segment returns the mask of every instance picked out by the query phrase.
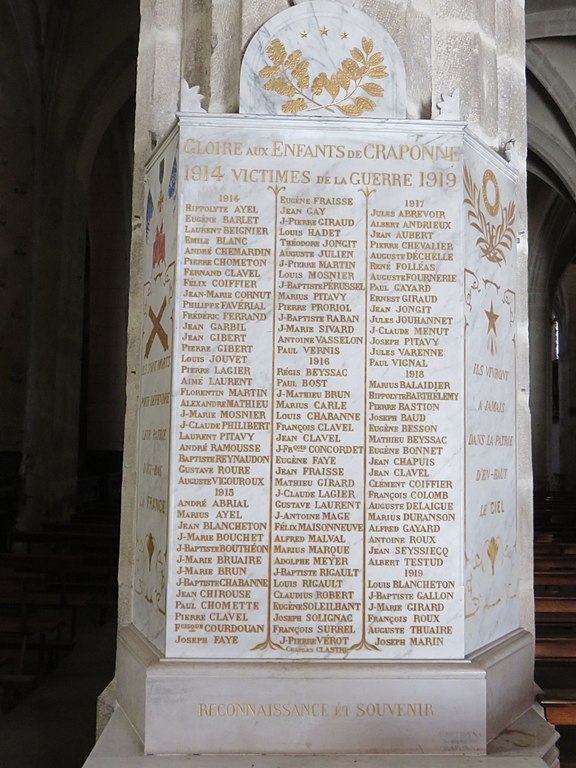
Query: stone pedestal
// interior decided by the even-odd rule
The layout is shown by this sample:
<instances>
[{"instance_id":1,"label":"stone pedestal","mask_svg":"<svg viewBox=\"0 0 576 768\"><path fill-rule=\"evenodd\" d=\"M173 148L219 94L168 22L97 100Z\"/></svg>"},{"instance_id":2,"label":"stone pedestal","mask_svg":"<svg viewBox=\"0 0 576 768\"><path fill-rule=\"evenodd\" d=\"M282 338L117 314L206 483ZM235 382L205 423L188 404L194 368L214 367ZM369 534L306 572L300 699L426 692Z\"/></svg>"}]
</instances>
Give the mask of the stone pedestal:
<instances>
[{"instance_id":1,"label":"stone pedestal","mask_svg":"<svg viewBox=\"0 0 576 768\"><path fill-rule=\"evenodd\" d=\"M351 766L358 768L544 768L548 766L558 768L558 751L555 745L557 735L552 727L546 723L536 711L531 710L512 724L509 730L492 742L487 756L424 755L420 754L404 755L329 754L299 755L189 755L145 756L138 736L128 721L122 709L118 707L107 725L102 736L87 761L86 768L226 768L304 768L311 766L318 768L347 768Z\"/></svg>"},{"instance_id":2,"label":"stone pedestal","mask_svg":"<svg viewBox=\"0 0 576 768\"><path fill-rule=\"evenodd\" d=\"M532 705L533 695L530 673L533 646L527 633L517 632L466 660L445 662L331 662L327 663L289 662L203 662L165 659L133 629L121 632L119 644L119 701L149 754L301 753L352 754L416 754L426 745L426 753L486 754L486 745Z\"/></svg>"},{"instance_id":3,"label":"stone pedestal","mask_svg":"<svg viewBox=\"0 0 576 768\"><path fill-rule=\"evenodd\" d=\"M435 754L478 757L528 713L532 702L532 640L520 627L517 485L516 240L516 172L469 131L459 115L458 98L444 100L443 120L406 121L404 65L390 36L363 13L336 3L303 3L274 17L253 36L243 61L240 115L202 115L197 89L184 89L180 120L147 164L138 445L138 479L132 624L120 632L117 677L118 701L148 755L232 754L325 755ZM555 756L547 735L542 756L552 765Z\"/></svg>"},{"instance_id":4,"label":"stone pedestal","mask_svg":"<svg viewBox=\"0 0 576 768\"><path fill-rule=\"evenodd\" d=\"M150 752L411 752L484 753L488 741L531 706L531 638L518 630L515 369L514 177L507 164L470 135L462 123L371 119L289 118L180 115L180 124L148 165L146 282L139 437L140 464L134 628L122 635L119 658L119 699Z\"/></svg>"}]
</instances>

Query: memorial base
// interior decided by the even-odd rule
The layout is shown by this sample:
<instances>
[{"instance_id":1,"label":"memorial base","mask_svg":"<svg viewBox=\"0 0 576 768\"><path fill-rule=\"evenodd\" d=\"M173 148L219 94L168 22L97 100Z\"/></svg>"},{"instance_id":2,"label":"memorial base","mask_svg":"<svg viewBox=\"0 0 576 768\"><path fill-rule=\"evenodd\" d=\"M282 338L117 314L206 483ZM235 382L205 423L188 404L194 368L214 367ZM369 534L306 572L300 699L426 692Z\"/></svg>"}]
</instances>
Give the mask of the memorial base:
<instances>
[{"instance_id":1,"label":"memorial base","mask_svg":"<svg viewBox=\"0 0 576 768\"><path fill-rule=\"evenodd\" d=\"M122 709L118 707L83 768L313 768L405 768L559 768L558 751L555 745L558 734L534 709L526 713L490 745L489 754L485 756L421 755L239 755L145 756L139 739Z\"/></svg>"},{"instance_id":2,"label":"memorial base","mask_svg":"<svg viewBox=\"0 0 576 768\"><path fill-rule=\"evenodd\" d=\"M270 753L313 754L437 754L486 755L487 745L533 705L532 660L532 642L529 633L519 630L463 660L432 662L274 662L184 661L163 659L135 628L125 628L119 635L117 679L120 705L137 733L147 754L247 754Z\"/></svg>"}]
</instances>

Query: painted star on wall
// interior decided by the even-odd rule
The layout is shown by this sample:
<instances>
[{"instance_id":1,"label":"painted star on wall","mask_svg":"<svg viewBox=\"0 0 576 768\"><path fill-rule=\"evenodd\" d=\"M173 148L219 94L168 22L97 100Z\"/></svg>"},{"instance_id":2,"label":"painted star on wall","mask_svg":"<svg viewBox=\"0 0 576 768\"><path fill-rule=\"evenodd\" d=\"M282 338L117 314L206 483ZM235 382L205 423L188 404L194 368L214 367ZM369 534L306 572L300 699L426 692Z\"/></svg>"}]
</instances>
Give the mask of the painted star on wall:
<instances>
[{"instance_id":1,"label":"painted star on wall","mask_svg":"<svg viewBox=\"0 0 576 768\"><path fill-rule=\"evenodd\" d=\"M493 301L491 302L490 310L484 310L488 320L488 328L487 333L493 332L496 336L497 333L496 324L497 319L501 316L494 312Z\"/></svg>"}]
</instances>

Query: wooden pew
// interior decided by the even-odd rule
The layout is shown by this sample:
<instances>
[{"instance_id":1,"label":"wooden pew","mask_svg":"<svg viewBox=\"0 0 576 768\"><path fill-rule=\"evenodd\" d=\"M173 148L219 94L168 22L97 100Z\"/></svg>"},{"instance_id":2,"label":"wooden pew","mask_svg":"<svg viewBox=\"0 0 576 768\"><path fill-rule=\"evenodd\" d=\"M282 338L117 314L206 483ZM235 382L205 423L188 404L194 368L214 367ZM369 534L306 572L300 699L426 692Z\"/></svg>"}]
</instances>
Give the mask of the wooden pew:
<instances>
[{"instance_id":1,"label":"wooden pew","mask_svg":"<svg viewBox=\"0 0 576 768\"><path fill-rule=\"evenodd\" d=\"M33 674L25 674L14 672L13 667L14 667L13 660L10 656L0 656L0 687L3 691L3 696L1 706L2 711L5 712L13 706L22 692L32 689L37 683L37 676Z\"/></svg>"},{"instance_id":2,"label":"wooden pew","mask_svg":"<svg viewBox=\"0 0 576 768\"><path fill-rule=\"evenodd\" d=\"M576 637L571 638L559 636L554 637L541 637L536 639L535 644L535 654L537 662L542 662L546 659L549 664L553 662L557 664L561 661L566 660L570 660L572 665L576 660Z\"/></svg>"},{"instance_id":3,"label":"wooden pew","mask_svg":"<svg viewBox=\"0 0 576 768\"><path fill-rule=\"evenodd\" d=\"M31 591L27 596L28 605L35 608L51 608L59 612L61 621L61 630L59 638L60 647L69 648L74 641L78 609L91 604L91 597L88 592L75 589L76 575L83 563L82 554L62 553L33 554L1 553L0 558L0 569L10 569L22 576L40 575L49 579L49 590ZM69 627L69 639L64 639L63 631L67 623Z\"/></svg>"},{"instance_id":4,"label":"wooden pew","mask_svg":"<svg viewBox=\"0 0 576 768\"><path fill-rule=\"evenodd\" d=\"M555 725L576 725L576 690L566 689L550 690L537 694L537 699L544 709L546 718L549 722Z\"/></svg>"},{"instance_id":5,"label":"wooden pew","mask_svg":"<svg viewBox=\"0 0 576 768\"><path fill-rule=\"evenodd\" d=\"M29 556L53 558L55 564L60 564L59 581L64 604L72 609L72 619L75 626L76 609L89 604L99 610L99 621L103 624L108 610L115 607L117 602L118 544L118 531L105 530L97 533L73 530L63 531L15 532L12 537L13 544L24 546ZM37 566L52 573L49 561ZM0 555L0 565L3 558L24 556L13 553L9 555ZM27 562L33 565L34 561L22 561L18 568L28 567Z\"/></svg>"},{"instance_id":6,"label":"wooden pew","mask_svg":"<svg viewBox=\"0 0 576 768\"><path fill-rule=\"evenodd\" d=\"M3 568L0 572L0 594L4 608L0 621L0 637L7 644L14 644L18 652L18 659L15 672L10 675L9 682L12 687L18 683L29 685L35 681L25 674L25 663L30 642L36 637L39 651L37 674L44 670L47 640L50 635L56 636L62 624L62 620L59 611L51 612L39 611L30 600L30 595L49 590L49 576L45 574L20 573Z\"/></svg>"},{"instance_id":7,"label":"wooden pew","mask_svg":"<svg viewBox=\"0 0 576 768\"><path fill-rule=\"evenodd\" d=\"M576 591L576 570L549 570L547 571L535 571L534 576L534 584L536 588L541 587L547 588L554 587L573 587Z\"/></svg>"},{"instance_id":8,"label":"wooden pew","mask_svg":"<svg viewBox=\"0 0 576 768\"><path fill-rule=\"evenodd\" d=\"M560 494L543 498L535 498L534 511L534 576L536 628L535 659L537 667L576 667L576 557L576 499ZM549 722L576 724L576 698L571 702L571 692L551 691L538 696L545 709Z\"/></svg>"},{"instance_id":9,"label":"wooden pew","mask_svg":"<svg viewBox=\"0 0 576 768\"><path fill-rule=\"evenodd\" d=\"M563 555L535 555L534 560L534 565L535 571L576 571L576 558Z\"/></svg>"},{"instance_id":10,"label":"wooden pew","mask_svg":"<svg viewBox=\"0 0 576 768\"><path fill-rule=\"evenodd\" d=\"M29 532L14 532L11 537L12 544L24 544L30 554L36 544L50 552L85 552L101 549L115 551L118 547L118 530L107 530L87 531L72 529L64 530Z\"/></svg>"}]
</instances>

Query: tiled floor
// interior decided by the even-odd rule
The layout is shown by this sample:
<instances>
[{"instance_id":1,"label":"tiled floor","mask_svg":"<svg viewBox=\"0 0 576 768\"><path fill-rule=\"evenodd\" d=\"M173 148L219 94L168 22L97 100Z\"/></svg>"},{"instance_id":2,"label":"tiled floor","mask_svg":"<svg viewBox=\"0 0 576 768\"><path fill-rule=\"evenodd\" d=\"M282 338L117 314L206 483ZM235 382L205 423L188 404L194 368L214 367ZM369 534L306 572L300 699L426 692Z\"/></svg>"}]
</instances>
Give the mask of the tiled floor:
<instances>
[{"instance_id":1,"label":"tiled floor","mask_svg":"<svg viewBox=\"0 0 576 768\"><path fill-rule=\"evenodd\" d=\"M92 615L79 627L77 641L73 649L40 684L35 690L25 695L12 710L0 715L0 767L5 768L81 768L94 743L96 699L112 678L114 673L115 640L116 630L112 621L102 626L96 626Z\"/></svg>"}]
</instances>

